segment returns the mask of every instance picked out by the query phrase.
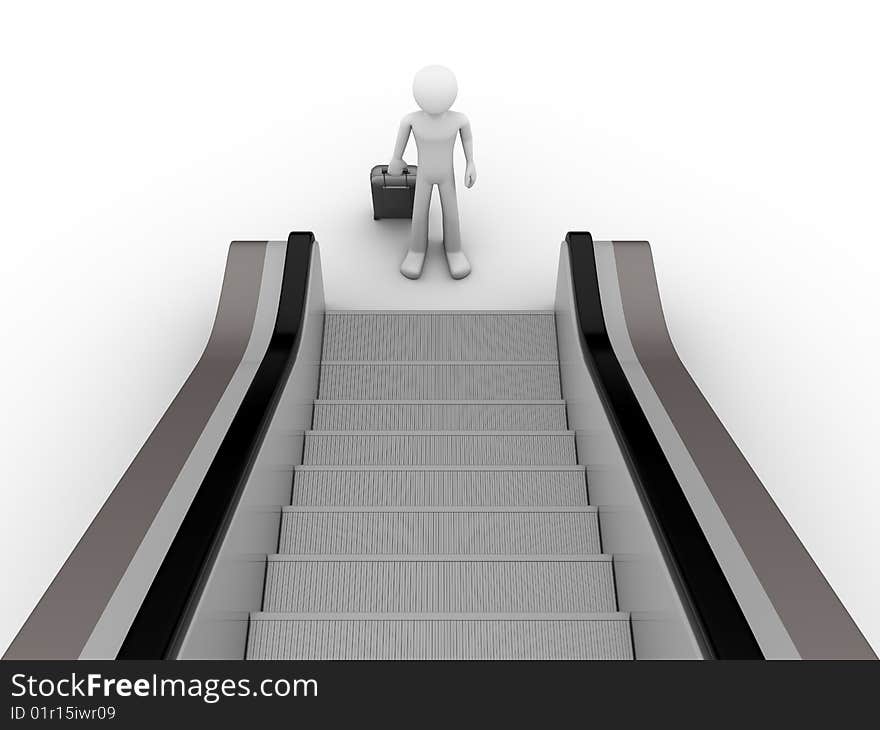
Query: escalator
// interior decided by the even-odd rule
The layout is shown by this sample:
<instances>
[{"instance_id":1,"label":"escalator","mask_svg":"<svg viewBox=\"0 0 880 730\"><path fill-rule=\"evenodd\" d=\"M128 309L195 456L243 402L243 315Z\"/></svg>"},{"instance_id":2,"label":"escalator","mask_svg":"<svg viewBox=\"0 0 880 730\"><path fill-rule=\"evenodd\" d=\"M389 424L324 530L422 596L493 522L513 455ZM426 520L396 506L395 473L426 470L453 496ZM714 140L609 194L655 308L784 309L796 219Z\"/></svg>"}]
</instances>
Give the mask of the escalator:
<instances>
[{"instance_id":1,"label":"escalator","mask_svg":"<svg viewBox=\"0 0 880 730\"><path fill-rule=\"evenodd\" d=\"M629 616L617 611L611 556L602 554L596 509L588 504L584 468L577 465L574 434L568 429L561 393L553 311L516 313L396 312L329 312L325 318L321 372L312 430L306 432L303 467L294 474L291 506L283 508L278 555L269 556L263 611L251 615L247 655L251 658L341 658L368 659L631 658Z\"/></svg>"},{"instance_id":2,"label":"escalator","mask_svg":"<svg viewBox=\"0 0 880 730\"><path fill-rule=\"evenodd\" d=\"M562 245L555 305L545 311L336 311L325 307L318 245L310 233L292 233L287 241L232 244L214 331L196 368L9 648L4 658L451 659L875 658L874 653L680 362L666 331L648 244L634 242L594 242L588 233L569 233Z\"/></svg>"}]
</instances>

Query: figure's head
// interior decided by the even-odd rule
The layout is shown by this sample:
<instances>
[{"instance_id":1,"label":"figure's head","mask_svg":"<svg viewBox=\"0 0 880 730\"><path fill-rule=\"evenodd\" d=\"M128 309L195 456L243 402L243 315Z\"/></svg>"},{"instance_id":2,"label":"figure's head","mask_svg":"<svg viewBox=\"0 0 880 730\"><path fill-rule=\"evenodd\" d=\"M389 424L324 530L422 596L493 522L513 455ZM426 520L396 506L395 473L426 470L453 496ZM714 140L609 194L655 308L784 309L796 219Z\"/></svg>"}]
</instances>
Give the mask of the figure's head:
<instances>
[{"instance_id":1,"label":"figure's head","mask_svg":"<svg viewBox=\"0 0 880 730\"><path fill-rule=\"evenodd\" d=\"M421 109L430 114L441 114L449 110L455 100L458 90L456 78L452 71L443 66L437 65L423 67L416 75L413 84L413 93L415 100Z\"/></svg>"}]
</instances>

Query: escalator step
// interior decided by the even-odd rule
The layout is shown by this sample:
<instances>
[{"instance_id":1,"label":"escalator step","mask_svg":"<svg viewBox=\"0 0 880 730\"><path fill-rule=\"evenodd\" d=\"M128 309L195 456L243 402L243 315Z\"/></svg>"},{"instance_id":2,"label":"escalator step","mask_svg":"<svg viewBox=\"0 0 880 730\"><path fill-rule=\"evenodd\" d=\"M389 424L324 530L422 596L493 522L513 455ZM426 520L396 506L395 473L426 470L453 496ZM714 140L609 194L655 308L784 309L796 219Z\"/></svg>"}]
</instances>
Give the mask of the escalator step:
<instances>
[{"instance_id":1,"label":"escalator step","mask_svg":"<svg viewBox=\"0 0 880 730\"><path fill-rule=\"evenodd\" d=\"M441 401L319 401L315 403L313 427L317 430L359 429L372 430L562 430L568 428L564 401L461 401L457 402Z\"/></svg>"},{"instance_id":2,"label":"escalator step","mask_svg":"<svg viewBox=\"0 0 880 730\"><path fill-rule=\"evenodd\" d=\"M325 317L323 360L536 360L557 359L557 347L554 315L552 311L532 312L328 312Z\"/></svg>"},{"instance_id":3,"label":"escalator step","mask_svg":"<svg viewBox=\"0 0 880 730\"><path fill-rule=\"evenodd\" d=\"M559 399L561 395L558 364L554 361L537 362L463 363L414 362L367 362L353 363L325 362L321 364L318 398L334 400L377 400L400 399L447 400L534 400Z\"/></svg>"},{"instance_id":4,"label":"escalator step","mask_svg":"<svg viewBox=\"0 0 880 730\"><path fill-rule=\"evenodd\" d=\"M574 433L566 431L544 432L390 432L343 431L327 432L308 431L306 435L303 459L303 464L354 465L436 465L442 464L473 465L576 465Z\"/></svg>"},{"instance_id":5,"label":"escalator step","mask_svg":"<svg viewBox=\"0 0 880 730\"><path fill-rule=\"evenodd\" d=\"M263 609L270 612L330 613L410 613L419 612L442 613L530 613L607 612L616 610L611 556L523 556L426 559L407 556L341 556L337 557L276 555L269 558Z\"/></svg>"},{"instance_id":6,"label":"escalator step","mask_svg":"<svg viewBox=\"0 0 880 730\"><path fill-rule=\"evenodd\" d=\"M501 505L527 507L534 506L587 506L588 498L583 467L535 467L491 468L459 467L435 468L401 467L348 468L311 466L295 468L292 504L302 506L490 506Z\"/></svg>"},{"instance_id":7,"label":"escalator step","mask_svg":"<svg viewBox=\"0 0 880 730\"><path fill-rule=\"evenodd\" d=\"M593 507L507 508L498 507L428 508L368 508L284 507L282 513L282 524L278 552L292 554L380 554L459 555L590 554L601 553L597 515Z\"/></svg>"},{"instance_id":8,"label":"escalator step","mask_svg":"<svg viewBox=\"0 0 880 730\"><path fill-rule=\"evenodd\" d=\"M632 659L629 616L624 613L562 615L546 614L527 614L508 616L501 614L456 615L444 614L417 614L393 615L255 613L251 615L247 656L251 659L411 659L431 660L454 659L492 660L511 659L535 660L540 659Z\"/></svg>"}]
</instances>

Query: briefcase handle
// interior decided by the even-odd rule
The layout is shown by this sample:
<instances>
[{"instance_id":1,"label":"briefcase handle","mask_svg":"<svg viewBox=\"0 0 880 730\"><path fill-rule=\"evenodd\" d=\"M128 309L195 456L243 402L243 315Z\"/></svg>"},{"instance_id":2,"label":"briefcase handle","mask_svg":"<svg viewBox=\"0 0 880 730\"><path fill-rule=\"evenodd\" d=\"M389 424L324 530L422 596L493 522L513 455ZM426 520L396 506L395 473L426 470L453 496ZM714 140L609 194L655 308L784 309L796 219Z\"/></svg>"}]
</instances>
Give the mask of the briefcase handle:
<instances>
[{"instance_id":1,"label":"briefcase handle","mask_svg":"<svg viewBox=\"0 0 880 730\"><path fill-rule=\"evenodd\" d=\"M387 173L388 167L386 164L381 167L381 172L383 176L383 189L407 189L410 187L407 185L388 185L386 182L385 177ZM410 172L408 166L403 168L402 174L403 174L405 178L409 176Z\"/></svg>"}]
</instances>

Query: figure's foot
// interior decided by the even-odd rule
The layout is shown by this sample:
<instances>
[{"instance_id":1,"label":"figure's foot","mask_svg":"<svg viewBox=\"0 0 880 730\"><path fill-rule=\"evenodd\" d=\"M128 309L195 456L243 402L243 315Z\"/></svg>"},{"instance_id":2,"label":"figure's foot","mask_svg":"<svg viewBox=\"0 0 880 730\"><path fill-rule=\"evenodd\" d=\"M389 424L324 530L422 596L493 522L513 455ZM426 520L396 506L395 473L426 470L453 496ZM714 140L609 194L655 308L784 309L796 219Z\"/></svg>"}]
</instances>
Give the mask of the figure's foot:
<instances>
[{"instance_id":1,"label":"figure's foot","mask_svg":"<svg viewBox=\"0 0 880 730\"><path fill-rule=\"evenodd\" d=\"M463 251L451 252L446 251L446 256L451 276L455 279L462 279L468 276L471 271L471 267L469 261Z\"/></svg>"},{"instance_id":2,"label":"figure's foot","mask_svg":"<svg viewBox=\"0 0 880 730\"><path fill-rule=\"evenodd\" d=\"M410 279L418 279L421 275L425 259L425 252L416 252L409 250L400 268L401 274Z\"/></svg>"}]
</instances>

